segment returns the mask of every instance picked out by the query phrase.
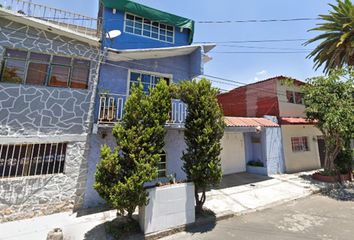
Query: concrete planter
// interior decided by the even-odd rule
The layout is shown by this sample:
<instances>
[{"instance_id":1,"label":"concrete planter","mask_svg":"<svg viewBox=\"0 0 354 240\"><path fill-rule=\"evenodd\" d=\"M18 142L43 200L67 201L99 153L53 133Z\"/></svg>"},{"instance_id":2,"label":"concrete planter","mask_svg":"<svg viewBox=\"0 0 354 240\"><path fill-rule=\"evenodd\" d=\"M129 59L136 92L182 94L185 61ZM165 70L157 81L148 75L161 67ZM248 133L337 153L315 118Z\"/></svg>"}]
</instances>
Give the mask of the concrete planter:
<instances>
[{"instance_id":1,"label":"concrete planter","mask_svg":"<svg viewBox=\"0 0 354 240\"><path fill-rule=\"evenodd\" d=\"M247 165L246 167L246 171L249 173L261 175L267 176L268 175L267 168L268 167L261 167L251 166Z\"/></svg>"},{"instance_id":2,"label":"concrete planter","mask_svg":"<svg viewBox=\"0 0 354 240\"><path fill-rule=\"evenodd\" d=\"M141 207L139 209L139 223L142 230L145 234L156 232L183 225L195 222L195 211L194 188L194 183L182 183L180 184L167 185L165 186L152 188L147 190L149 195L149 202L147 206Z\"/></svg>"},{"instance_id":3,"label":"concrete planter","mask_svg":"<svg viewBox=\"0 0 354 240\"><path fill-rule=\"evenodd\" d=\"M342 174L341 173L340 178L337 176L329 176L321 175L323 174L316 172L318 173L314 173L312 176L313 179L318 181L330 183L333 183L341 181L349 181L350 179L350 174Z\"/></svg>"}]
</instances>

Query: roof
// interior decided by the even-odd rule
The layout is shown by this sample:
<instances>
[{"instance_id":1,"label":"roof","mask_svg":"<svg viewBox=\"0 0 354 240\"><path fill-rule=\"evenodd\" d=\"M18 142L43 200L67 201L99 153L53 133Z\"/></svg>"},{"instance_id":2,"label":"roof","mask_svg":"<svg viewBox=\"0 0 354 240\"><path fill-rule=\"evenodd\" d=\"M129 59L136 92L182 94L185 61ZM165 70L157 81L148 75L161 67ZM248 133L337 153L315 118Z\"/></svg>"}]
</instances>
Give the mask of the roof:
<instances>
[{"instance_id":1,"label":"roof","mask_svg":"<svg viewBox=\"0 0 354 240\"><path fill-rule=\"evenodd\" d=\"M106 7L119 10L119 11L128 12L139 16L148 18L149 20L156 21L174 26L182 28L190 29L189 43L191 44L193 42L194 28L194 24L195 24L193 20L165 12L128 0L100 0L101 3Z\"/></svg>"},{"instance_id":2,"label":"roof","mask_svg":"<svg viewBox=\"0 0 354 240\"><path fill-rule=\"evenodd\" d=\"M294 82L299 85L303 85L306 83L299 80L289 77L281 75L280 75L278 76L277 76L263 80L258 81L253 83L247 84L243 86L238 87L230 90L226 92L221 93L218 95L228 94L230 92L234 91L235 89L239 89L255 85L265 82L269 81L280 80L285 80L289 79L294 81Z\"/></svg>"},{"instance_id":3,"label":"roof","mask_svg":"<svg viewBox=\"0 0 354 240\"><path fill-rule=\"evenodd\" d=\"M263 118L258 118L238 117L225 117L224 120L227 127L271 127L279 127L279 125L270 120Z\"/></svg>"},{"instance_id":4,"label":"roof","mask_svg":"<svg viewBox=\"0 0 354 240\"><path fill-rule=\"evenodd\" d=\"M123 50L119 50L108 48L108 60L119 61L139 60L146 59L152 59L170 57L181 56L190 54L199 48L202 48L204 53L208 52L216 46L212 44L207 45L192 45L175 47L159 48L137 49Z\"/></svg>"},{"instance_id":5,"label":"roof","mask_svg":"<svg viewBox=\"0 0 354 240\"><path fill-rule=\"evenodd\" d=\"M305 118L297 117L281 117L280 119L280 123L283 125L311 125L316 124L317 121L312 121Z\"/></svg>"},{"instance_id":6,"label":"roof","mask_svg":"<svg viewBox=\"0 0 354 240\"><path fill-rule=\"evenodd\" d=\"M28 16L18 13L12 11L4 8L0 8L0 13L1 17L16 22L29 26L40 29L60 35L65 36L69 38L78 40L89 44L95 46L99 47L99 38L83 34L77 31L72 30L51 22L42 20L41 19Z\"/></svg>"}]
</instances>

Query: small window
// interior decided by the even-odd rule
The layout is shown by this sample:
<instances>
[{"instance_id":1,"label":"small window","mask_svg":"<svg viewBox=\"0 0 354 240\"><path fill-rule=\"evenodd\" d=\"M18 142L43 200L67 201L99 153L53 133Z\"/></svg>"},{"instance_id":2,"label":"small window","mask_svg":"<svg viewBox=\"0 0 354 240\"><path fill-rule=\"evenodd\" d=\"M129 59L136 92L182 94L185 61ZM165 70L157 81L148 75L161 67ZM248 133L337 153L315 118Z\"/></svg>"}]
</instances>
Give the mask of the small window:
<instances>
[{"instance_id":1,"label":"small window","mask_svg":"<svg viewBox=\"0 0 354 240\"><path fill-rule=\"evenodd\" d=\"M64 173L64 168L67 144L65 143L46 143L44 144L22 144L12 145L8 144L0 145L0 178L20 177L27 176L42 175Z\"/></svg>"},{"instance_id":2,"label":"small window","mask_svg":"<svg viewBox=\"0 0 354 240\"><path fill-rule=\"evenodd\" d=\"M73 69L70 87L72 88L87 89L88 85L89 71L90 66L90 62L89 61L81 60L74 60Z\"/></svg>"},{"instance_id":3,"label":"small window","mask_svg":"<svg viewBox=\"0 0 354 240\"><path fill-rule=\"evenodd\" d=\"M70 74L70 67L58 65L52 65L51 67L51 71L49 83L48 85L50 86L59 87L67 87Z\"/></svg>"},{"instance_id":4,"label":"small window","mask_svg":"<svg viewBox=\"0 0 354 240\"><path fill-rule=\"evenodd\" d=\"M309 151L308 140L308 138L306 137L293 137L291 138L292 150L294 152L302 152Z\"/></svg>"},{"instance_id":5,"label":"small window","mask_svg":"<svg viewBox=\"0 0 354 240\"><path fill-rule=\"evenodd\" d=\"M294 96L293 91L286 91L287 102L288 101L290 103L295 103L294 98Z\"/></svg>"},{"instance_id":6,"label":"small window","mask_svg":"<svg viewBox=\"0 0 354 240\"><path fill-rule=\"evenodd\" d=\"M28 65L27 75L26 82L28 84L41 85L45 85L47 77L48 69L49 65L44 63L40 63L30 62Z\"/></svg>"},{"instance_id":7,"label":"small window","mask_svg":"<svg viewBox=\"0 0 354 240\"><path fill-rule=\"evenodd\" d=\"M26 62L25 60L13 59L7 58L9 59L5 59L4 68L2 72L1 81L5 82L14 83L20 84L24 82L26 67Z\"/></svg>"},{"instance_id":8,"label":"small window","mask_svg":"<svg viewBox=\"0 0 354 240\"><path fill-rule=\"evenodd\" d=\"M149 89L153 89L156 85L161 79L167 82L168 85L170 81L170 79L169 78L160 76L154 74L142 73L135 72L131 72L130 75L130 88L135 84L139 82L139 80L140 80L143 86L143 90L146 92L149 92Z\"/></svg>"},{"instance_id":9,"label":"small window","mask_svg":"<svg viewBox=\"0 0 354 240\"><path fill-rule=\"evenodd\" d=\"M159 156L161 156L160 161L158 164L158 178L162 178L167 176L167 172L166 167L167 169L166 158L166 153L164 152Z\"/></svg>"},{"instance_id":10,"label":"small window","mask_svg":"<svg viewBox=\"0 0 354 240\"><path fill-rule=\"evenodd\" d=\"M53 58L52 63L54 64L67 65L71 65L71 58L64 57L60 56L53 56Z\"/></svg>"},{"instance_id":11,"label":"small window","mask_svg":"<svg viewBox=\"0 0 354 240\"><path fill-rule=\"evenodd\" d=\"M298 104L304 104L303 93L297 92L295 92L295 103Z\"/></svg>"}]
</instances>

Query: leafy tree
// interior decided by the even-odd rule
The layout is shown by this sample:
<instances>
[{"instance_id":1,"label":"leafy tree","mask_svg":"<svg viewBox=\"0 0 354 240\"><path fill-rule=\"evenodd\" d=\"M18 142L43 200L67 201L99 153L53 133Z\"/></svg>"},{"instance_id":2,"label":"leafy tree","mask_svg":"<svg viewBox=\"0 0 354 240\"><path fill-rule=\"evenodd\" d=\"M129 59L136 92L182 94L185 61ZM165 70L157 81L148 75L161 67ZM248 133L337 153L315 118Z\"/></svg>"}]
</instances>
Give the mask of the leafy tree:
<instances>
[{"instance_id":1,"label":"leafy tree","mask_svg":"<svg viewBox=\"0 0 354 240\"><path fill-rule=\"evenodd\" d=\"M327 76L316 77L308 80L308 84L303 87L306 108L305 110L308 118L316 122L316 126L320 129L324 136L326 148L325 161L325 170L330 171L334 171L335 169L334 161L339 153L343 150L348 139L352 139L354 136L354 102L353 98L354 90L353 86L354 80L354 71L349 69L345 69L343 70L334 70Z\"/></svg>"},{"instance_id":2,"label":"leafy tree","mask_svg":"<svg viewBox=\"0 0 354 240\"><path fill-rule=\"evenodd\" d=\"M97 171L95 176L96 180L94 187L100 195L122 215L126 213L131 220L135 207L146 205L148 200L148 196L144 188L144 183L151 181L157 177L157 167L164 144L164 138L166 131L164 126L169 117L169 112L171 108L171 98L168 86L165 81L160 81L155 88L150 91L150 95L143 92L143 87L141 83L132 87L131 92L125 106L125 111L122 122L116 124L113 130L113 134L116 139L117 145L113 152L107 145L102 146L101 151L101 157L102 161L98 164Z\"/></svg>"},{"instance_id":3,"label":"leafy tree","mask_svg":"<svg viewBox=\"0 0 354 240\"><path fill-rule=\"evenodd\" d=\"M354 6L350 0L337 0L337 5L328 4L334 9L327 15L320 15L320 18L325 22L318 24L319 26L312 29L309 31L322 31L323 33L307 41L305 45L321 40L322 42L308 55L308 59L314 57L315 67L317 69L324 64L324 70L327 74L332 69L348 65L353 67L354 63Z\"/></svg>"},{"instance_id":4,"label":"leafy tree","mask_svg":"<svg viewBox=\"0 0 354 240\"><path fill-rule=\"evenodd\" d=\"M207 188L220 182L222 177L222 173L220 159L221 145L220 141L224 132L224 127L223 114L216 97L218 91L212 87L210 81L203 79L200 81L188 81L182 82L179 86L180 97L183 102L187 104L188 111L185 124L185 140L187 147L182 157L184 164L183 168L187 175L188 180L194 182L195 186L196 211L200 212L206 199L205 193ZM201 191L201 195L197 194Z\"/></svg>"}]
</instances>

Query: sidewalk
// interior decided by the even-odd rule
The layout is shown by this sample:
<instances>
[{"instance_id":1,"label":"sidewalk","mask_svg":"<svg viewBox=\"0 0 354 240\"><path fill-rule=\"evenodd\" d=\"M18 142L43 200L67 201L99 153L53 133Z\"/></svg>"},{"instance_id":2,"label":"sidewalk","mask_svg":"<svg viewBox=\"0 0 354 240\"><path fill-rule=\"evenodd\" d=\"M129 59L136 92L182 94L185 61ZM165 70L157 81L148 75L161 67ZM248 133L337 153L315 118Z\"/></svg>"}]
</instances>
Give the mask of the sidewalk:
<instances>
[{"instance_id":1,"label":"sidewalk","mask_svg":"<svg viewBox=\"0 0 354 240\"><path fill-rule=\"evenodd\" d=\"M245 173L226 176L220 188L211 190L207 194L207 199L205 206L215 212L218 219L228 215L236 215L258 210L278 204L296 199L305 197L320 190L324 185L312 183L309 179L309 175L313 172L306 172L304 173L277 175L270 178ZM48 216L38 217L31 219L0 224L0 240L39 240L46 239L47 233L54 228L62 228L65 240L75 240L90 239L105 240L106 236L103 224L104 222L112 220L116 217L116 212L113 210L83 216L79 216L75 213L70 212L55 214Z\"/></svg>"}]
</instances>

